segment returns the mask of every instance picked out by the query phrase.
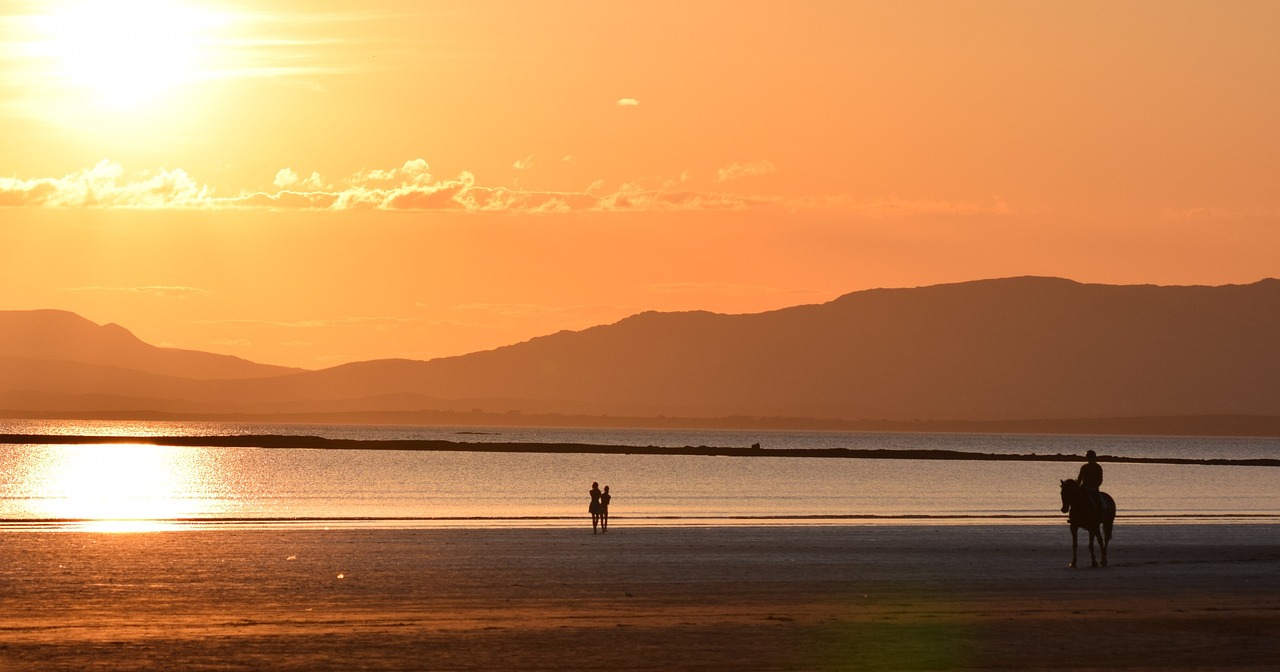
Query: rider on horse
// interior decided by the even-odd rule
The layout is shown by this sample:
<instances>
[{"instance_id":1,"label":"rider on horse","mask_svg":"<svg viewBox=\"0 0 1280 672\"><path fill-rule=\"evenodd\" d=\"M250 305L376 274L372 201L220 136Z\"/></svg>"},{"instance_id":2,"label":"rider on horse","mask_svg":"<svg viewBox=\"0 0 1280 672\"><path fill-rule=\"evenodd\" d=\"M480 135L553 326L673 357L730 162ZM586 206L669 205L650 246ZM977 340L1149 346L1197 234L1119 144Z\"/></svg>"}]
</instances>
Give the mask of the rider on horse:
<instances>
[{"instance_id":1,"label":"rider on horse","mask_svg":"<svg viewBox=\"0 0 1280 672\"><path fill-rule=\"evenodd\" d=\"M1076 483L1088 491L1093 500L1100 508L1103 504L1098 492L1103 481L1103 469L1097 461L1097 456L1095 450L1088 450L1086 454L1087 462L1081 466Z\"/></svg>"}]
</instances>

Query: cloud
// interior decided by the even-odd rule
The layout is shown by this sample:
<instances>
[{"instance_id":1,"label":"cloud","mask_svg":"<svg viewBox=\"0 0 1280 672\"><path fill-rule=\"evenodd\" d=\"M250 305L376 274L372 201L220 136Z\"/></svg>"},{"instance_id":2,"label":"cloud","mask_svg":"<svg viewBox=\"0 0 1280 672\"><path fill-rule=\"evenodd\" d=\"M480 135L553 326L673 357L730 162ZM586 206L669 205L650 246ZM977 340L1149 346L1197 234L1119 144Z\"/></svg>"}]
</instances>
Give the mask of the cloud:
<instances>
[{"instance_id":1,"label":"cloud","mask_svg":"<svg viewBox=\"0 0 1280 672\"><path fill-rule=\"evenodd\" d=\"M612 212L645 211L658 211L663 212L693 210L704 210L735 211L776 206L780 201L774 198L745 196L713 192L704 192L692 190L671 190L667 189L647 190L632 184L626 184L613 193L599 197L596 210Z\"/></svg>"},{"instance_id":2,"label":"cloud","mask_svg":"<svg viewBox=\"0 0 1280 672\"><path fill-rule=\"evenodd\" d=\"M622 98L617 101L617 105L624 107L634 107L640 104L638 100L634 98Z\"/></svg>"},{"instance_id":3,"label":"cloud","mask_svg":"<svg viewBox=\"0 0 1280 672\"><path fill-rule=\"evenodd\" d=\"M371 328L376 331L388 331L404 325L416 323L424 321L417 318L406 318L383 316L374 317L347 317L310 320L286 321L252 320L247 319L197 320L195 324L238 325L253 325L295 329L312 329L348 327Z\"/></svg>"},{"instance_id":4,"label":"cloud","mask_svg":"<svg viewBox=\"0 0 1280 672\"><path fill-rule=\"evenodd\" d=\"M735 163L719 169L717 173L716 182L720 183L741 178L777 173L778 169L772 162L764 160L743 164Z\"/></svg>"},{"instance_id":5,"label":"cloud","mask_svg":"<svg viewBox=\"0 0 1280 672\"><path fill-rule=\"evenodd\" d=\"M60 291L87 292L120 292L151 295L166 298L177 298L202 297L211 294L206 290L194 287L178 286L151 286L129 287L87 286L83 287L64 288Z\"/></svg>"},{"instance_id":6,"label":"cloud","mask_svg":"<svg viewBox=\"0 0 1280 672\"><path fill-rule=\"evenodd\" d=\"M712 189L696 189L686 173L675 179L649 178L644 184L629 181L611 190L599 179L580 191L542 191L483 185L471 172L461 171L456 177L440 178L433 174L427 161L418 157L395 168L362 170L331 184L315 171L305 178L288 166L275 172L272 189L221 196L180 169L128 173L118 164L103 160L94 166L59 178L0 178L0 207L180 210L269 210L418 212L431 211L548 215L583 212L739 211L771 208L794 211L811 210L835 211L875 219L929 215L962 216L994 216L1012 214L1013 209L997 197L984 202L887 198L859 201L845 195L792 198L729 193ZM718 172L717 182L776 171L771 162L762 162L729 165ZM532 166L532 156L515 165Z\"/></svg>"},{"instance_id":7,"label":"cloud","mask_svg":"<svg viewBox=\"0 0 1280 672\"><path fill-rule=\"evenodd\" d=\"M103 159L93 167L58 178L39 178L28 180L13 178L0 178L0 207L82 207L154 209L174 209L199 207L211 199L213 190L196 182L181 169L138 173L132 176L125 176L122 166Z\"/></svg>"},{"instance_id":8,"label":"cloud","mask_svg":"<svg viewBox=\"0 0 1280 672\"><path fill-rule=\"evenodd\" d=\"M276 177L273 184L279 187L286 188L290 187L299 182L298 176L291 168L284 168L277 172Z\"/></svg>"},{"instance_id":9,"label":"cloud","mask_svg":"<svg viewBox=\"0 0 1280 672\"><path fill-rule=\"evenodd\" d=\"M302 180L298 174L289 168L284 168L277 172L275 179L273 184L278 187L291 189L296 188L308 190L312 191L324 189L326 185L318 172L312 172L310 176Z\"/></svg>"},{"instance_id":10,"label":"cloud","mask_svg":"<svg viewBox=\"0 0 1280 672\"><path fill-rule=\"evenodd\" d=\"M430 165L423 159L418 158L406 161L401 167L388 169L374 169L356 173L345 181L349 184L374 183L390 184L398 181L404 183L421 184L431 181Z\"/></svg>"},{"instance_id":11,"label":"cloud","mask_svg":"<svg viewBox=\"0 0 1280 672\"><path fill-rule=\"evenodd\" d=\"M517 170L525 170L532 168L534 156L530 155L526 159L514 161L513 168Z\"/></svg>"},{"instance_id":12,"label":"cloud","mask_svg":"<svg viewBox=\"0 0 1280 672\"><path fill-rule=\"evenodd\" d=\"M286 190L273 193L258 192L227 199L219 199L218 204L230 208L238 207L253 208L325 210L332 208L337 201L338 195L325 192L298 192Z\"/></svg>"},{"instance_id":13,"label":"cloud","mask_svg":"<svg viewBox=\"0 0 1280 672\"><path fill-rule=\"evenodd\" d=\"M474 176L465 172L455 179L441 182L426 182L403 185L385 192L367 192L361 196L351 195L351 202L360 205L362 196L373 196L373 201L362 202L376 202L375 207L386 210L444 210L467 209L464 203L457 197L474 186ZM338 209L342 209L343 203L340 198Z\"/></svg>"},{"instance_id":14,"label":"cloud","mask_svg":"<svg viewBox=\"0 0 1280 672\"><path fill-rule=\"evenodd\" d=\"M648 286L648 290L656 293L679 294L689 293L710 294L727 297L788 296L795 297L822 297L825 293L809 289L788 289L770 286L729 283L665 283Z\"/></svg>"},{"instance_id":15,"label":"cloud","mask_svg":"<svg viewBox=\"0 0 1280 672\"><path fill-rule=\"evenodd\" d=\"M558 306L542 304L494 303L472 303L453 306L452 310L459 312L476 313L498 316L519 317L538 315L590 312L598 311L602 307L594 306Z\"/></svg>"}]
</instances>

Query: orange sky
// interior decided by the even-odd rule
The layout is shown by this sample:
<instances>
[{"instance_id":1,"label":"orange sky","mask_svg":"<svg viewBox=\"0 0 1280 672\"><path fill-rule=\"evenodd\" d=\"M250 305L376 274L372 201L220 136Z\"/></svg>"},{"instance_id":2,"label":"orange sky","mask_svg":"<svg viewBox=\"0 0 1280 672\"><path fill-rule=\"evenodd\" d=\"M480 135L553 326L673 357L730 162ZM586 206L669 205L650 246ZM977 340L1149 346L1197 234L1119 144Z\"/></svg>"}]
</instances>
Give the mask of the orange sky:
<instances>
[{"instance_id":1,"label":"orange sky","mask_svg":"<svg viewBox=\"0 0 1280 672\"><path fill-rule=\"evenodd\" d=\"M1280 274L1280 2L1176 2L410 2L269 2L32 2L0 1L0 309L58 308L127 327L149 342L310 368L383 357L429 358L495 347L563 329L579 329L650 309L751 312L830 299L858 289L1032 274L1108 283L1224 284Z\"/></svg>"}]
</instances>

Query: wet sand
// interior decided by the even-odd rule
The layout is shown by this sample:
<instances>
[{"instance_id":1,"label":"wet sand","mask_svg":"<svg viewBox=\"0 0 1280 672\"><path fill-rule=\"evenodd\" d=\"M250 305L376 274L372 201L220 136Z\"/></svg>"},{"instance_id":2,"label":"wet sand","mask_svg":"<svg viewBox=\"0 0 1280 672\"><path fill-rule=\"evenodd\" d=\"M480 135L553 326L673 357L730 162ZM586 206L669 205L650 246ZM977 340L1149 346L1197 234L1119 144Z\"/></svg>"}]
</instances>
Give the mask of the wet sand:
<instances>
[{"instance_id":1,"label":"wet sand","mask_svg":"<svg viewBox=\"0 0 1280 672\"><path fill-rule=\"evenodd\" d=\"M1086 548L1081 569L1067 569L1071 544L1065 526L935 526L919 525L629 528L619 519L607 536L579 528L376 530L241 529L119 533L9 531L0 533L0 670L163 669L186 670L692 669L787 670L860 669L1273 669L1280 656L1280 525L1117 526L1108 569L1089 569Z\"/></svg>"}]
</instances>

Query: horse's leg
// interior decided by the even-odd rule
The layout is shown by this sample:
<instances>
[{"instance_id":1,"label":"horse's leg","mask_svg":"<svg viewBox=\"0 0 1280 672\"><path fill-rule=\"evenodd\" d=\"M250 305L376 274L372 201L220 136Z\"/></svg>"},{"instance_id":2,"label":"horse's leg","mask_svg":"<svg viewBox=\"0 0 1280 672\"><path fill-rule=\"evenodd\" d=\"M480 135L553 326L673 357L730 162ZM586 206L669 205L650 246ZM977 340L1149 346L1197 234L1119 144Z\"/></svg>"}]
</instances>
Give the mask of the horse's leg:
<instances>
[{"instance_id":1,"label":"horse's leg","mask_svg":"<svg viewBox=\"0 0 1280 672\"><path fill-rule=\"evenodd\" d=\"M1078 532L1078 526L1071 523L1070 528L1072 536L1072 558L1069 567L1073 568L1077 568Z\"/></svg>"},{"instance_id":2,"label":"horse's leg","mask_svg":"<svg viewBox=\"0 0 1280 672\"><path fill-rule=\"evenodd\" d=\"M1095 538L1100 535L1096 524L1088 528L1089 542L1089 548L1091 560L1091 567L1099 567L1098 562L1095 556L1094 544Z\"/></svg>"},{"instance_id":3,"label":"horse's leg","mask_svg":"<svg viewBox=\"0 0 1280 672\"><path fill-rule=\"evenodd\" d=\"M1104 530L1099 530L1099 543L1101 551L1101 567L1107 567L1107 555L1108 539ZM1105 527L1106 523L1103 524Z\"/></svg>"}]
</instances>

